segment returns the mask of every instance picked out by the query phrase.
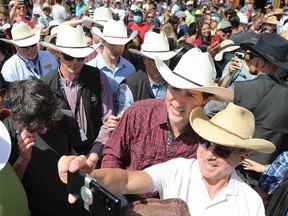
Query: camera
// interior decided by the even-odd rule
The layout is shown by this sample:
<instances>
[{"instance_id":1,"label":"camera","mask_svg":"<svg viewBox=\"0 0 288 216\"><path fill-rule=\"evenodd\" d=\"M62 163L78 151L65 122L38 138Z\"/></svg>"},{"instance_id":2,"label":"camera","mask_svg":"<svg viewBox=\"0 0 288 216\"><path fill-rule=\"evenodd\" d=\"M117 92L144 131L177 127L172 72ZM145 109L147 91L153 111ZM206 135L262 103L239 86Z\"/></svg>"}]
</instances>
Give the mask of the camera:
<instances>
[{"instance_id":1,"label":"camera","mask_svg":"<svg viewBox=\"0 0 288 216\"><path fill-rule=\"evenodd\" d=\"M82 172L78 172L72 173L68 172L68 183L67 187L69 193L73 194L80 198L80 201L85 209L90 212L91 215L104 216L119 216L124 214L127 209L128 203L123 197L114 195L102 186L93 178L86 174Z\"/></svg>"},{"instance_id":2,"label":"camera","mask_svg":"<svg viewBox=\"0 0 288 216\"><path fill-rule=\"evenodd\" d=\"M240 52L236 52L235 51L234 56L242 60L246 59L245 58L245 53Z\"/></svg>"}]
</instances>

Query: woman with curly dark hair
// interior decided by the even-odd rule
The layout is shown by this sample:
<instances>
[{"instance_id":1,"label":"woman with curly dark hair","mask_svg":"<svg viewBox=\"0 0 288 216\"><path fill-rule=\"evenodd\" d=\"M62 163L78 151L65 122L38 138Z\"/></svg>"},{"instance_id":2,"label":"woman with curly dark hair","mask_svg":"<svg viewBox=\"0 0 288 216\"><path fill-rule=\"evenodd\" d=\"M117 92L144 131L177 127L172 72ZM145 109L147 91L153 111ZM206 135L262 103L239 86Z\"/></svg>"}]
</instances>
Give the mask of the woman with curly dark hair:
<instances>
[{"instance_id":1,"label":"woman with curly dark hair","mask_svg":"<svg viewBox=\"0 0 288 216\"><path fill-rule=\"evenodd\" d=\"M11 137L12 145L12 152L9 161L22 181L27 194L31 215L39 215L43 216L54 215L81 215L82 210L68 205L66 195L66 189L59 181L57 175L57 162L60 157L65 154L70 154L74 152L79 148L80 142L80 137L78 125L75 119L64 115L54 94L46 84L41 80L32 79L10 83L6 96L9 100L11 104L12 115L3 121L8 130Z\"/></svg>"}]
</instances>

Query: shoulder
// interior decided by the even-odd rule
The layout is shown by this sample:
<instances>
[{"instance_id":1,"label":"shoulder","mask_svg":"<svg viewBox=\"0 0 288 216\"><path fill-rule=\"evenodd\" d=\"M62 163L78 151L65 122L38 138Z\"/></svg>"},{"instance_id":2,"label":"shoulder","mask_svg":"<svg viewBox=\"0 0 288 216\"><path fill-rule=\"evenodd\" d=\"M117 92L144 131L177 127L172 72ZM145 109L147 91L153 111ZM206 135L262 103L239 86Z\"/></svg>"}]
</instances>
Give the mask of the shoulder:
<instances>
[{"instance_id":1,"label":"shoulder","mask_svg":"<svg viewBox=\"0 0 288 216\"><path fill-rule=\"evenodd\" d=\"M128 82L132 82L132 83L140 81L142 79L147 77L147 74L141 70L139 70L137 71L130 76L125 80Z\"/></svg>"},{"instance_id":2,"label":"shoulder","mask_svg":"<svg viewBox=\"0 0 288 216\"><path fill-rule=\"evenodd\" d=\"M250 204L256 207L257 203L259 205L263 205L262 199L258 193L251 187L245 182L235 173L232 175L234 175L233 178L237 185L237 189L240 197L245 197L244 199L249 201L248 204Z\"/></svg>"},{"instance_id":3,"label":"shoulder","mask_svg":"<svg viewBox=\"0 0 288 216\"><path fill-rule=\"evenodd\" d=\"M57 81L59 77L58 75L58 71L53 72L55 73L51 73L41 78L45 83L51 87L52 83L56 82Z\"/></svg>"},{"instance_id":4,"label":"shoulder","mask_svg":"<svg viewBox=\"0 0 288 216\"><path fill-rule=\"evenodd\" d=\"M133 64L125 58L121 56L120 58L123 65L125 65L125 67L127 67L134 72L136 71L136 70Z\"/></svg>"},{"instance_id":5,"label":"shoulder","mask_svg":"<svg viewBox=\"0 0 288 216\"><path fill-rule=\"evenodd\" d=\"M7 67L16 66L14 65L19 63L19 58L15 53L14 55L7 59L3 66L3 67Z\"/></svg>"},{"instance_id":6,"label":"shoulder","mask_svg":"<svg viewBox=\"0 0 288 216\"><path fill-rule=\"evenodd\" d=\"M140 109L141 111L146 113L161 110L164 112L166 111L162 110L165 108L165 102L163 100L155 99L144 99L146 100L141 100L134 103L129 109L133 112L139 112Z\"/></svg>"}]
</instances>

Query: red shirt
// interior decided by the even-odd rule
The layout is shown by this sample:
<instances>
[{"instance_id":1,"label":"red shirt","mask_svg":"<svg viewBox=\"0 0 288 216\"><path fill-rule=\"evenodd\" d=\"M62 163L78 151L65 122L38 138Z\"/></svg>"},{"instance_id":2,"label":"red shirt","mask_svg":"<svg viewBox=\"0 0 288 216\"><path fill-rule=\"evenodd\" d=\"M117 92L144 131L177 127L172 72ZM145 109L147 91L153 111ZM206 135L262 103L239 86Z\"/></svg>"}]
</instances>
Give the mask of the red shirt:
<instances>
[{"instance_id":1,"label":"red shirt","mask_svg":"<svg viewBox=\"0 0 288 216\"><path fill-rule=\"evenodd\" d=\"M147 99L135 103L125 112L113 134L104 146L103 155L102 167L113 167L122 168L130 170L141 170L149 166L169 160L173 158L180 157L189 158L196 157L196 150L198 145L201 141L201 138L188 125L186 131L176 138L172 138L172 142L167 144L169 134L171 134L167 124L168 122L166 106L164 101L155 99Z\"/></svg>"},{"instance_id":2,"label":"red shirt","mask_svg":"<svg viewBox=\"0 0 288 216\"><path fill-rule=\"evenodd\" d=\"M128 23L128 29L132 30L133 31L138 31L138 34L142 42L144 39L145 33L148 32L151 28L152 27L148 24L147 23L137 24L133 22L129 22L131 23Z\"/></svg>"}]
</instances>

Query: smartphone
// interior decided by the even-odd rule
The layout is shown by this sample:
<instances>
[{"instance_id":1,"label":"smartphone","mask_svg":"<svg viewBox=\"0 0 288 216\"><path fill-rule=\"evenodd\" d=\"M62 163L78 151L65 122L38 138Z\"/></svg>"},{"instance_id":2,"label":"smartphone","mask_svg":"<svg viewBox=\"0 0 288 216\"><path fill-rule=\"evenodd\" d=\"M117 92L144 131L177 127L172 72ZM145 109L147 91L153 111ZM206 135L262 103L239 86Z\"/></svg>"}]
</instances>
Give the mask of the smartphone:
<instances>
[{"instance_id":1,"label":"smartphone","mask_svg":"<svg viewBox=\"0 0 288 216\"><path fill-rule=\"evenodd\" d=\"M82 172L78 172L72 173L68 172L68 182L67 186L68 188L68 192L75 195L79 198L81 203L83 203L85 209L90 212L91 215L104 216L118 216L123 215L127 208L128 203L123 197L117 196L111 193L98 183L95 179L88 175Z\"/></svg>"}]
</instances>

